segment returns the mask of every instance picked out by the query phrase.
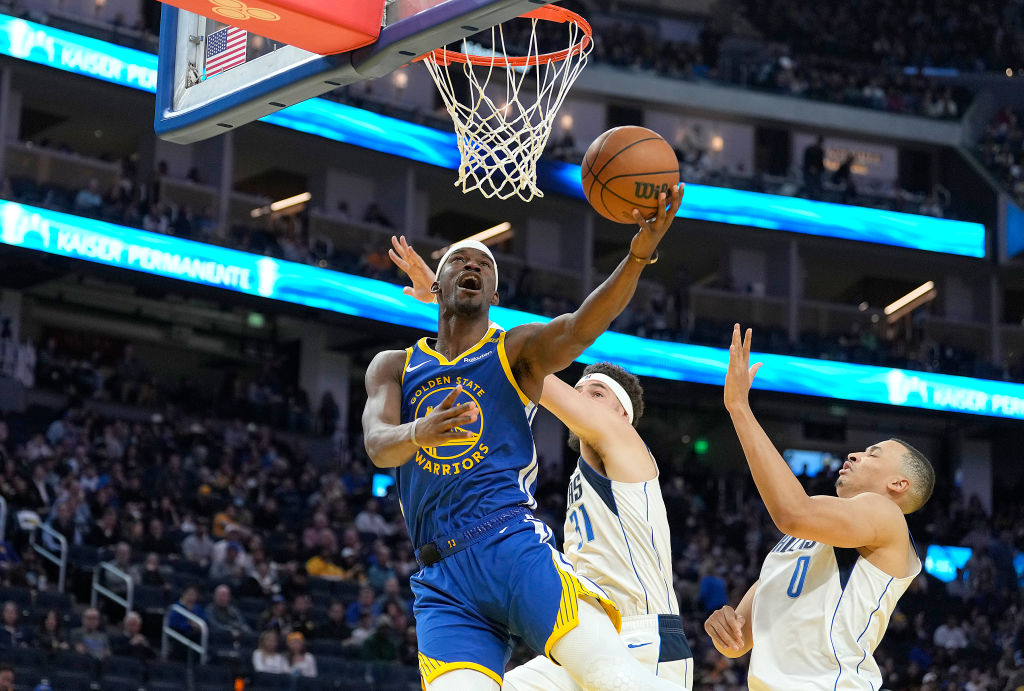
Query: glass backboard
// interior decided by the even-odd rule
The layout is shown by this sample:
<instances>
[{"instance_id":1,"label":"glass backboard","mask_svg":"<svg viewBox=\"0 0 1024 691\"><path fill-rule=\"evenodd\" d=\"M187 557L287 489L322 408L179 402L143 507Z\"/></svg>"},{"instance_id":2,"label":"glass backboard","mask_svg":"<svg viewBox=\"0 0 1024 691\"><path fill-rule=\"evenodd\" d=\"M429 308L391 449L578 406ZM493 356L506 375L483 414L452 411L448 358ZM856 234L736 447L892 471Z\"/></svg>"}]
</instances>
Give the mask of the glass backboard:
<instances>
[{"instance_id":1,"label":"glass backboard","mask_svg":"<svg viewBox=\"0 0 1024 691\"><path fill-rule=\"evenodd\" d=\"M165 4L161 20L155 128L157 134L166 140L185 144L209 138L289 106L347 84L388 74L427 52L512 19L553 0L387 0L382 28L376 41L364 47L335 55L320 55L250 33L241 38L224 31L226 24ZM244 62L222 69L223 64L206 69L211 41L245 41Z\"/></svg>"}]
</instances>

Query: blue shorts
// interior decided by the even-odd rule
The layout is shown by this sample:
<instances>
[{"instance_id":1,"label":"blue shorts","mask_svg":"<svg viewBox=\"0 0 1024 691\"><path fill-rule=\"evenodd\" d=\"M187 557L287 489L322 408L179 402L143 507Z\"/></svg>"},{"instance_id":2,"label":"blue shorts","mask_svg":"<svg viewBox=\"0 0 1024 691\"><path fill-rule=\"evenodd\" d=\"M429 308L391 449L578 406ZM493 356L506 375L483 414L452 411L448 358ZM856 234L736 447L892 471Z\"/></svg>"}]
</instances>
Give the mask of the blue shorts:
<instances>
[{"instance_id":1,"label":"blue shorts","mask_svg":"<svg viewBox=\"0 0 1024 691\"><path fill-rule=\"evenodd\" d=\"M528 515L516 519L484 539L421 570L411 578L418 640L420 672L424 683L429 683L445 672L460 668L474 669L494 679L500 686L512 648L512 634L519 636L535 651L550 656L551 647L578 623L578 601L581 595L591 596L601 604L619 630L622 616L600 587L588 580L577 576L568 561L554 548L551 530L541 521Z\"/></svg>"}]
</instances>

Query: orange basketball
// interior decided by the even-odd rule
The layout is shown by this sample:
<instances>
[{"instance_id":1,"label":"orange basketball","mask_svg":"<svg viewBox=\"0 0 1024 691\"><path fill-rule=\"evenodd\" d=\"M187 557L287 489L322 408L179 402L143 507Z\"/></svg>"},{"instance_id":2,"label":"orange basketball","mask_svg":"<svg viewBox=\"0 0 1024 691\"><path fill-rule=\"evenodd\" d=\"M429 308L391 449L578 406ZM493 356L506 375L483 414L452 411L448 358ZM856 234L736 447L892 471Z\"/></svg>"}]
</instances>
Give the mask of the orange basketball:
<instances>
[{"instance_id":1,"label":"orange basketball","mask_svg":"<svg viewBox=\"0 0 1024 691\"><path fill-rule=\"evenodd\" d=\"M633 224L632 209L637 208L646 219L652 216L658 211L660 194L679 184L679 165L674 150L660 135L646 128L635 126L623 126L607 130L591 144L584 157L581 168L583 188L589 202L598 213L615 222Z\"/></svg>"}]
</instances>

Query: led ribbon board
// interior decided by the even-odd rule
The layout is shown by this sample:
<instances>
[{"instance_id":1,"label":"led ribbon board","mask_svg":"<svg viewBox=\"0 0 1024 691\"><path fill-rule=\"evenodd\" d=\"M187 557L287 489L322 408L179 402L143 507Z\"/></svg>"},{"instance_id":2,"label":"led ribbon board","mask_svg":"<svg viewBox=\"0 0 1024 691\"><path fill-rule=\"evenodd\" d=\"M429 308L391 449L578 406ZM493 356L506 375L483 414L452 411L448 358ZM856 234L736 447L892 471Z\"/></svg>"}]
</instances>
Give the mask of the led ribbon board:
<instances>
[{"instance_id":1,"label":"led ribbon board","mask_svg":"<svg viewBox=\"0 0 1024 691\"><path fill-rule=\"evenodd\" d=\"M437 331L437 308L405 297L400 286L307 265L285 261L6 201L0 201L0 243L281 301L428 331ZM754 383L755 388L803 395L1024 420L1024 384L1020 384L769 354L756 354L756 359L765 363ZM729 354L723 349L653 340L607 331L578 359L583 362L612 361L639 375L714 385L723 383ZM507 329L524 323L549 321L544 317L497 306L490 311L493 319Z\"/></svg>"},{"instance_id":2,"label":"led ribbon board","mask_svg":"<svg viewBox=\"0 0 1024 691\"><path fill-rule=\"evenodd\" d=\"M687 186L685 202L677 215L685 218L868 242L971 257L985 257L985 228L981 224L738 190L692 184ZM454 170L460 163L454 134L315 97L265 117L263 121L302 132ZM155 93L157 59L155 55L0 14L0 54ZM552 192L583 199L579 165L542 160L538 172L540 186Z\"/></svg>"}]
</instances>

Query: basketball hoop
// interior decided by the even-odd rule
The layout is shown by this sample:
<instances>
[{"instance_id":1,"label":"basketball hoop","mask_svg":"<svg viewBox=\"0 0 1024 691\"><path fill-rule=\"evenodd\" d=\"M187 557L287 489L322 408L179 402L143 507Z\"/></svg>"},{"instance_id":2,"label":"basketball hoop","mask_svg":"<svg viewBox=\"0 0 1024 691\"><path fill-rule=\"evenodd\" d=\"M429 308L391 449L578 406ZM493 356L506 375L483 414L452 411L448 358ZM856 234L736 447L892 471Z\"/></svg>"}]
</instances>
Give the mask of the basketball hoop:
<instances>
[{"instance_id":1,"label":"basketball hoop","mask_svg":"<svg viewBox=\"0 0 1024 691\"><path fill-rule=\"evenodd\" d=\"M464 39L462 52L439 48L421 57L439 90L455 126L461 161L456 185L465 193L478 188L485 197L509 198L516 195L525 201L544 196L536 183L536 166L550 135L556 113L585 65L592 45L592 30L588 22L576 13L554 5L547 5L523 14L522 18L532 20L526 56L508 56L501 24L490 29L492 50L472 53ZM570 47L560 51L540 54L536 30L540 20L568 25ZM452 65L460 65L469 87L468 97L464 102L457 94L449 70ZM526 85L527 76L535 71L534 85ZM496 73L504 73L506 82L502 85Z\"/></svg>"}]
</instances>

